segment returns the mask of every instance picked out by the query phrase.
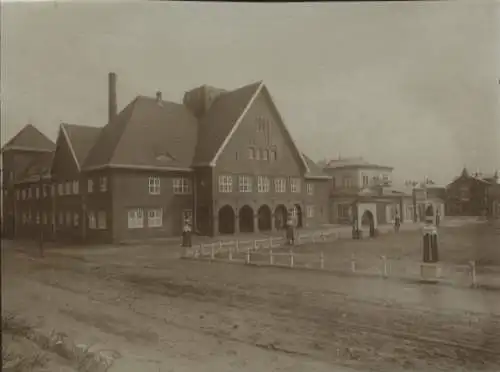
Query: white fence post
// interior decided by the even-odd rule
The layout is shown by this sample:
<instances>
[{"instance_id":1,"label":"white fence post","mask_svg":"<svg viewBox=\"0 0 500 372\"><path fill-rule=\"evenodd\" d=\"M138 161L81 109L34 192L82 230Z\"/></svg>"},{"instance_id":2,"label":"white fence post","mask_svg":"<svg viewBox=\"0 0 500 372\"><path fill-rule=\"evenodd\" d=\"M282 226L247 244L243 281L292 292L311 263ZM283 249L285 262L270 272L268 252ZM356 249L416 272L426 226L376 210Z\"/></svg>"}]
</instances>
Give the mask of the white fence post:
<instances>
[{"instance_id":1,"label":"white fence post","mask_svg":"<svg viewBox=\"0 0 500 372\"><path fill-rule=\"evenodd\" d=\"M320 268L323 269L324 269L324 255L322 250L320 253Z\"/></svg>"},{"instance_id":2,"label":"white fence post","mask_svg":"<svg viewBox=\"0 0 500 372\"><path fill-rule=\"evenodd\" d=\"M293 252L294 251L290 250L290 267L293 268L294 266L294 259Z\"/></svg>"},{"instance_id":3,"label":"white fence post","mask_svg":"<svg viewBox=\"0 0 500 372\"><path fill-rule=\"evenodd\" d=\"M246 254L246 264L249 264L250 262L250 247L248 247Z\"/></svg>"},{"instance_id":4,"label":"white fence post","mask_svg":"<svg viewBox=\"0 0 500 372\"><path fill-rule=\"evenodd\" d=\"M475 261L470 261L472 282L472 286L474 289L477 285L476 269L476 265Z\"/></svg>"},{"instance_id":5,"label":"white fence post","mask_svg":"<svg viewBox=\"0 0 500 372\"><path fill-rule=\"evenodd\" d=\"M355 254L352 254L351 257L351 270L354 274L356 271L356 265L355 258Z\"/></svg>"},{"instance_id":6,"label":"white fence post","mask_svg":"<svg viewBox=\"0 0 500 372\"><path fill-rule=\"evenodd\" d=\"M386 256L381 256L383 264L383 277L386 278L388 277L387 262Z\"/></svg>"},{"instance_id":7,"label":"white fence post","mask_svg":"<svg viewBox=\"0 0 500 372\"><path fill-rule=\"evenodd\" d=\"M270 265L274 265L274 261L273 252L271 248L269 252L270 258Z\"/></svg>"}]
</instances>

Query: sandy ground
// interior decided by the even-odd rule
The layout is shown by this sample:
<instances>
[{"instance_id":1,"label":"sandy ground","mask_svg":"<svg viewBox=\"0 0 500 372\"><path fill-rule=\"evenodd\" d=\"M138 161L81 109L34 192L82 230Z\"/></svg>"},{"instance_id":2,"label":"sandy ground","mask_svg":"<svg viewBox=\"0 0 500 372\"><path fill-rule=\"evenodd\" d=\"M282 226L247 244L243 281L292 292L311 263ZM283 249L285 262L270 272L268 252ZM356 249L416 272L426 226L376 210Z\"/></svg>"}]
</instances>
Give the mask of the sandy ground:
<instances>
[{"instance_id":1,"label":"sandy ground","mask_svg":"<svg viewBox=\"0 0 500 372\"><path fill-rule=\"evenodd\" d=\"M96 250L48 251L43 259L12 248L2 250L2 309L17 314L39 330L64 332L75 344L83 344L115 360L109 371L326 371L500 371L500 296L498 291L491 291L405 283L374 278L370 279L292 270L179 260L175 251L159 247L129 247ZM387 247L389 237L378 240ZM360 244L351 241L344 244Z\"/></svg>"}]
</instances>

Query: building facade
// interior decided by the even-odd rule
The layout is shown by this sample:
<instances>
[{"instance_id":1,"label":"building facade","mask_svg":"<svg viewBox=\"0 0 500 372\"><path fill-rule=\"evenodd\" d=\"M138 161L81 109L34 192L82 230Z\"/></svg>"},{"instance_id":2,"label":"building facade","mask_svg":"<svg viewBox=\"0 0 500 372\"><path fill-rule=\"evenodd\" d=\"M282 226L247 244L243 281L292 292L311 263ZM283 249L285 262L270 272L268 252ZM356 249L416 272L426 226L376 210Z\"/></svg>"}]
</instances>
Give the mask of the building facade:
<instances>
[{"instance_id":1,"label":"building facade","mask_svg":"<svg viewBox=\"0 0 500 372\"><path fill-rule=\"evenodd\" d=\"M23 221L35 221L33 229L14 229L11 235L15 237L33 237L43 230L46 238L64 241L99 242L105 243L177 236L181 234L184 221L191 220L196 233L210 235L277 230L282 228L290 213L298 227L315 227L329 222L327 207L331 178L297 148L266 86L261 82L230 91L204 86L186 92L182 103L165 102L159 92L153 97L138 96L121 111L117 111L116 74L110 73L108 93L109 121L103 128L61 124L56 142L50 149L50 165L37 182L27 176L11 185L18 206L12 218L16 225L24 226ZM23 193L39 194L41 199L23 198ZM3 150L4 167L9 153Z\"/></svg>"}]
</instances>

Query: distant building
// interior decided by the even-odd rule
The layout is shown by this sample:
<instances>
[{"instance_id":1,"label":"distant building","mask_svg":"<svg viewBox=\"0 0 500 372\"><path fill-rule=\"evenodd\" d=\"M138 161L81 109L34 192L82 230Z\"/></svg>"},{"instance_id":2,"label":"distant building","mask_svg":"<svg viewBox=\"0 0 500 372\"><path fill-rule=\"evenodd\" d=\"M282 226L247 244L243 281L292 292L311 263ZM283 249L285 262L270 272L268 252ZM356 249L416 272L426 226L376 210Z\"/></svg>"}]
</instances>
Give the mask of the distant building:
<instances>
[{"instance_id":1,"label":"distant building","mask_svg":"<svg viewBox=\"0 0 500 372\"><path fill-rule=\"evenodd\" d=\"M8 189L11 193L9 212L12 235L18 237L32 237L43 228L53 239L92 242L108 242L176 236L181 234L183 221L190 219L198 233L208 235L277 230L284 227L288 213L292 213L298 226L313 227L328 223L328 199L331 178L297 148L266 86L261 82L230 91L204 86L186 92L182 103L165 102L159 92L153 97L138 96L121 111L117 112L116 75L110 73L108 98L109 108L109 123L101 128L61 124L55 145L32 126L22 131L37 132L39 149L30 144L30 152L12 152L16 142L15 137L1 153L9 175L16 169L23 170L12 176ZM42 163L30 168L31 161Z\"/></svg>"},{"instance_id":2,"label":"distant building","mask_svg":"<svg viewBox=\"0 0 500 372\"><path fill-rule=\"evenodd\" d=\"M487 176L483 175L478 172L470 174L465 167L459 177L458 177L446 187L446 209L448 215L459 216L482 216L491 215L498 212L498 207L496 193L498 182L498 172L491 176Z\"/></svg>"}]
</instances>

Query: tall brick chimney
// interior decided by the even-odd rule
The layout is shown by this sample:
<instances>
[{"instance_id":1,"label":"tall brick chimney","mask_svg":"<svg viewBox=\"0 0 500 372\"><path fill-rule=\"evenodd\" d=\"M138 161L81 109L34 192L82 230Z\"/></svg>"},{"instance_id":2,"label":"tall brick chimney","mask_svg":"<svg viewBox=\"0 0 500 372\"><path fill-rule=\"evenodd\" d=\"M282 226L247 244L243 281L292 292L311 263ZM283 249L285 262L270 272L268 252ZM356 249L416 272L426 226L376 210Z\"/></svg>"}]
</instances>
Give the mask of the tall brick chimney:
<instances>
[{"instance_id":1,"label":"tall brick chimney","mask_svg":"<svg viewBox=\"0 0 500 372\"><path fill-rule=\"evenodd\" d=\"M112 72L111 71L108 75L108 123L112 121L115 117L117 114L117 99L116 90L117 78L116 73Z\"/></svg>"}]
</instances>

